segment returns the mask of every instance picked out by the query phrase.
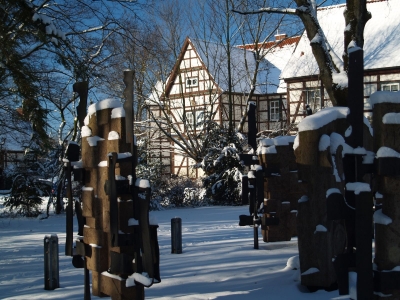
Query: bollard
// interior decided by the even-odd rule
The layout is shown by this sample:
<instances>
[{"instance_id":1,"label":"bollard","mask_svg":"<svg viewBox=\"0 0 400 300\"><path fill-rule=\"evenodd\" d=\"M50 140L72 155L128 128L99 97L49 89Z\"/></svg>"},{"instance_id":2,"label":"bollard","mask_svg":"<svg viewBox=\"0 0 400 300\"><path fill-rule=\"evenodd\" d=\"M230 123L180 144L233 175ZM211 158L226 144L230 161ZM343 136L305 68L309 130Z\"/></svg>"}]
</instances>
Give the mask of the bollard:
<instances>
[{"instance_id":1,"label":"bollard","mask_svg":"<svg viewBox=\"0 0 400 300\"><path fill-rule=\"evenodd\" d=\"M182 253L182 223L181 218L176 217L171 219L171 253L175 253L178 254Z\"/></svg>"},{"instance_id":2,"label":"bollard","mask_svg":"<svg viewBox=\"0 0 400 300\"><path fill-rule=\"evenodd\" d=\"M53 290L59 287L59 265L58 238L56 234L52 234L51 236L47 235L44 238L44 272L45 290Z\"/></svg>"}]
</instances>

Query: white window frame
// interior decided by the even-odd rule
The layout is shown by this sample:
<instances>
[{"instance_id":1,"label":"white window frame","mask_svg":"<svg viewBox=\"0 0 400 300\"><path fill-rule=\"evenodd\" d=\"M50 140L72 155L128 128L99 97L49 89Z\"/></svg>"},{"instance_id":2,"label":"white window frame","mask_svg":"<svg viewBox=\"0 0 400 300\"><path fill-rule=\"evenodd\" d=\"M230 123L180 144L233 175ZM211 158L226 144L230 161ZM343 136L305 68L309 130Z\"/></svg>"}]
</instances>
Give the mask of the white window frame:
<instances>
[{"instance_id":1,"label":"white window frame","mask_svg":"<svg viewBox=\"0 0 400 300\"><path fill-rule=\"evenodd\" d=\"M198 77L187 77L185 81L185 84L186 88L198 87L199 82Z\"/></svg>"},{"instance_id":2,"label":"white window frame","mask_svg":"<svg viewBox=\"0 0 400 300\"><path fill-rule=\"evenodd\" d=\"M279 100L273 100L269 102L270 114L270 121L279 121L280 119L280 105Z\"/></svg>"},{"instance_id":3,"label":"white window frame","mask_svg":"<svg viewBox=\"0 0 400 300\"><path fill-rule=\"evenodd\" d=\"M308 104L314 113L322 108L322 101L321 96L320 89L316 88L317 89L308 89L304 91L306 104Z\"/></svg>"},{"instance_id":4,"label":"white window frame","mask_svg":"<svg viewBox=\"0 0 400 300\"><path fill-rule=\"evenodd\" d=\"M195 112L196 122L195 127L201 129L199 128L203 128L205 119L205 111L201 110Z\"/></svg>"},{"instance_id":5,"label":"white window frame","mask_svg":"<svg viewBox=\"0 0 400 300\"><path fill-rule=\"evenodd\" d=\"M194 122L195 118L194 117L194 113L191 111L185 113L185 119L186 125L194 126Z\"/></svg>"},{"instance_id":6,"label":"white window frame","mask_svg":"<svg viewBox=\"0 0 400 300\"><path fill-rule=\"evenodd\" d=\"M381 91L390 91L395 92L399 91L399 83L384 83L386 84L381 84Z\"/></svg>"},{"instance_id":7,"label":"white window frame","mask_svg":"<svg viewBox=\"0 0 400 300\"><path fill-rule=\"evenodd\" d=\"M203 110L199 110L197 111L189 111L185 113L186 119L186 125L189 126L194 129L195 128L202 128L204 125L205 115L205 111Z\"/></svg>"}]
</instances>

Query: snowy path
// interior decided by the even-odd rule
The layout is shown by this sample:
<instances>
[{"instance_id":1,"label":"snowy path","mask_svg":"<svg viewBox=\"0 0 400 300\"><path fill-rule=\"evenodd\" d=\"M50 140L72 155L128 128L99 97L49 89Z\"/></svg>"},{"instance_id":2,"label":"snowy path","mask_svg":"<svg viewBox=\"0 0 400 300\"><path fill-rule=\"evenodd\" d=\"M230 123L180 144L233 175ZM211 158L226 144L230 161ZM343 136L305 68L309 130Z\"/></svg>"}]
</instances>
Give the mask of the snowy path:
<instances>
[{"instance_id":1,"label":"snowy path","mask_svg":"<svg viewBox=\"0 0 400 300\"><path fill-rule=\"evenodd\" d=\"M260 233L260 250L253 250L253 232L250 227L238 227L238 215L247 213L247 207L204 207L166 210L150 213L157 219L159 226L158 232L161 257L161 282L146 290L146 299L264 299L349 299L344 297L339 298L337 291L331 292L319 291L310 294L302 288L297 280L299 275L298 271L286 268L287 259L298 254L296 238L289 242L263 243ZM77 300L83 298L83 270L72 267L71 258L64 256L65 232L65 216L53 216L44 220L10 219L0 219L0 299L60 299ZM57 233L59 238L60 266L60 288L53 291L44 291L43 264L43 241L45 234ZM175 217L182 217L183 247L183 254L171 254L171 243L170 220ZM96 296L91 299L101 299Z\"/></svg>"}]
</instances>

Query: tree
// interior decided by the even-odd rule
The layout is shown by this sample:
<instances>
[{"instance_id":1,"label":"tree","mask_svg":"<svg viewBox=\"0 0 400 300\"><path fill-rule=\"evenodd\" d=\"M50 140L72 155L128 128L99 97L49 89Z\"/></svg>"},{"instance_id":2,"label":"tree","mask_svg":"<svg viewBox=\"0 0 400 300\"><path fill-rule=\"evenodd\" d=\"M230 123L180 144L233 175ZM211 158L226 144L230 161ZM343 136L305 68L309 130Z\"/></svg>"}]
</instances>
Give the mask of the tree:
<instances>
[{"instance_id":1,"label":"tree","mask_svg":"<svg viewBox=\"0 0 400 300\"><path fill-rule=\"evenodd\" d=\"M196 167L202 168L205 172L206 176L202 179L203 185L207 190L207 195L219 204L239 204L241 199L241 176L244 170L244 166L241 164L239 154L243 152L242 146L242 142L234 132L233 136L229 136L229 130L222 128L216 124L215 124L211 130L208 149L201 163L197 164Z\"/></svg>"},{"instance_id":2,"label":"tree","mask_svg":"<svg viewBox=\"0 0 400 300\"><path fill-rule=\"evenodd\" d=\"M2 38L2 47L0 51L0 96L2 100L1 111L5 114L10 114L18 106L22 106L24 119L32 123L33 136L42 149L50 145L50 140L54 139L59 142L52 146L60 157L58 161L58 190L61 191L64 177L62 162L66 142L70 140L79 142L80 138L76 109L78 97L72 90L72 85L79 80L89 82L89 95L96 99L96 87L103 85L107 75L107 63L114 55L108 41L121 30L124 19L136 15L136 11L145 8L142 4L134 3L82 0L65 1L33 0L19 0L17 1L3 1L0 7L3 22L0 25L0 34ZM150 0L144 5L151 5Z\"/></svg>"},{"instance_id":3,"label":"tree","mask_svg":"<svg viewBox=\"0 0 400 300\"><path fill-rule=\"evenodd\" d=\"M266 84L266 80L260 82L259 72L264 71L266 67L264 60L266 52L262 47L275 32L278 26L283 26L282 18L268 18L264 16L260 16L255 26L251 18L240 18L229 10L234 1L214 2L209 0L197 2L197 13L188 18L194 37L183 44L182 52L189 43L195 44L196 50L202 58L202 62L210 72L212 78L208 82L208 91L203 93L201 100L184 92L186 70L191 68L188 61L178 59L171 73L160 78L147 102L151 119L151 130L160 132L153 136L159 139L164 148L165 153L164 157L168 159L172 151L178 155L192 159L192 164L200 163L208 152L210 133L216 121L228 130L230 138L234 137L236 132L235 127L240 117L240 107L244 108L256 92L260 93L260 85ZM255 43L256 47L253 53L239 48L233 45L250 43ZM181 86L173 88L181 90L178 100L177 92L171 98L169 92L174 84ZM204 111L200 122L196 122L196 114L199 110ZM159 73L164 74L168 67L164 64ZM212 22L217 19L223 19L223 22ZM169 148L171 141L175 148ZM243 27L247 32L240 31ZM176 18L170 22L176 22ZM257 27L257 31L251 30Z\"/></svg>"},{"instance_id":4,"label":"tree","mask_svg":"<svg viewBox=\"0 0 400 300\"><path fill-rule=\"evenodd\" d=\"M334 106L346 106L348 89L347 85L339 84L339 80L344 78L347 79L348 65L348 49L351 47L363 47L364 42L363 33L366 22L371 18L371 14L367 10L366 4L368 0L346 0L347 7L345 14L346 30L344 33L344 52L341 59L337 54L333 52L317 19L317 5L315 0L295 0L297 8L284 8L264 7L254 11L250 11L232 10L241 14L250 14L271 13L295 15L299 17L303 23L312 48L313 53L319 67L321 80Z\"/></svg>"}]
</instances>

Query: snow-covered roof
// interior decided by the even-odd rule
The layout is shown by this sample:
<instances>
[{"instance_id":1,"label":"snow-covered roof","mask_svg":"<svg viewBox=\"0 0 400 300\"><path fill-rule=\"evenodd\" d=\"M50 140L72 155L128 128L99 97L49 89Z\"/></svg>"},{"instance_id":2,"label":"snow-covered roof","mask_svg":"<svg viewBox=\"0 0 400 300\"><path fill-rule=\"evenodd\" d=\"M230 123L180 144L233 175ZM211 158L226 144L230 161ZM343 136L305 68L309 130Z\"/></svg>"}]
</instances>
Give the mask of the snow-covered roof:
<instances>
[{"instance_id":1,"label":"snow-covered roof","mask_svg":"<svg viewBox=\"0 0 400 300\"><path fill-rule=\"evenodd\" d=\"M266 89L265 93L282 93L286 92L286 84L280 77L281 73L287 64L296 47L296 46L300 39L300 36L287 37L285 33L282 35L276 35L276 40L267 42L261 46L262 51L261 51L264 58L267 69L265 72L267 76L266 79L267 83L265 87ZM256 46L253 44L247 44L239 47L249 50L253 50Z\"/></svg>"},{"instance_id":2,"label":"snow-covered roof","mask_svg":"<svg viewBox=\"0 0 400 300\"><path fill-rule=\"evenodd\" d=\"M400 10L400 0L386 0L381 1L368 2L367 9L371 12L372 17L366 24L364 32L364 66L365 70L386 68L400 66L400 57L397 53L397 49L400 42L400 20L398 13ZM335 52L340 58L343 51L343 34L345 27L345 20L343 14L346 5L336 5L334 6L323 7L318 10L318 19L327 39ZM293 78L319 74L318 66L313 55L309 40L304 32L294 53L285 68L281 74L281 78Z\"/></svg>"},{"instance_id":3,"label":"snow-covered roof","mask_svg":"<svg viewBox=\"0 0 400 300\"><path fill-rule=\"evenodd\" d=\"M222 91L228 91L228 61L226 45L198 40L194 39L190 39L197 53L216 83ZM251 78L254 73L256 65L256 60L253 52L235 47L231 47L231 71L233 92L240 93L249 92L251 88ZM257 82L262 82L262 78L265 77L265 71L260 71ZM255 91L258 94L263 92L262 87L258 85ZM246 70L246 61L247 61L249 73ZM266 69L263 66L262 69Z\"/></svg>"}]
</instances>

